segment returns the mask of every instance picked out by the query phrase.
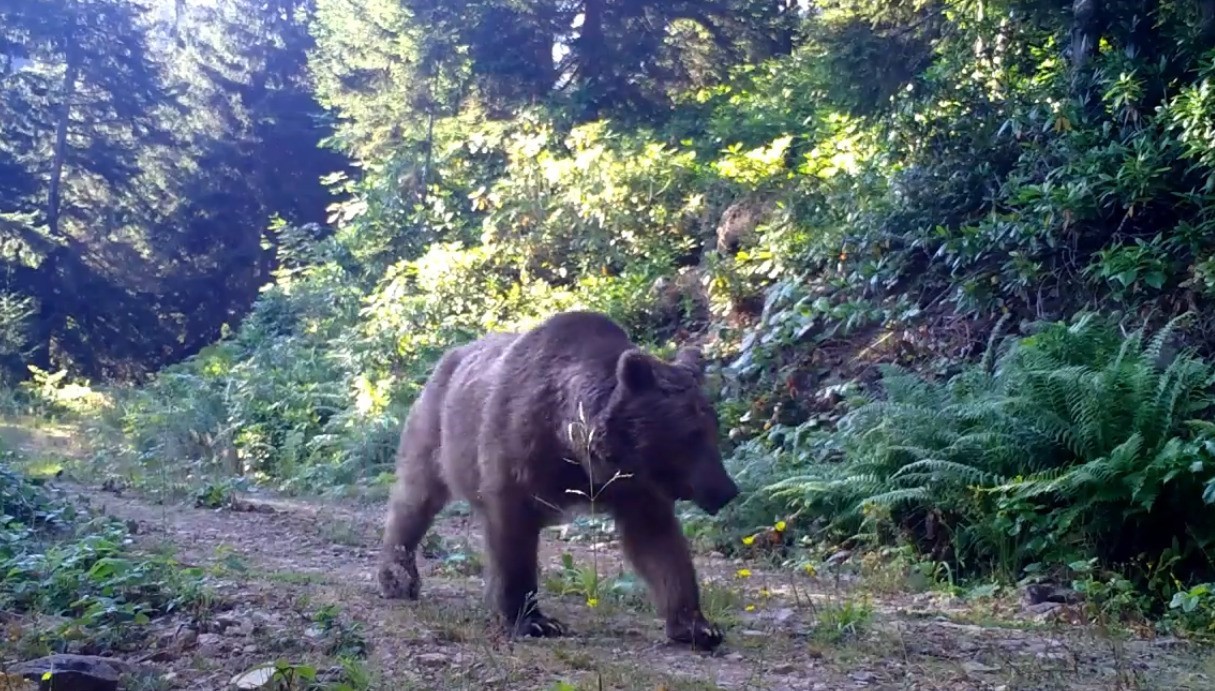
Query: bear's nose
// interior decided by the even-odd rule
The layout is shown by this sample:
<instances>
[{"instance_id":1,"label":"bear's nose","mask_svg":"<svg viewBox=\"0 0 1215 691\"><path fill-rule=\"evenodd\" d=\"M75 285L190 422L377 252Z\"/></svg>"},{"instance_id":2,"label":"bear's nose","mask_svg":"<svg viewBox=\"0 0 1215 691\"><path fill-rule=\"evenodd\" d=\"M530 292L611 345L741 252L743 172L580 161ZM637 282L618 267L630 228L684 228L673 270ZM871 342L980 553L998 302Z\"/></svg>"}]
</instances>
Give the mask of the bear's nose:
<instances>
[{"instance_id":1,"label":"bear's nose","mask_svg":"<svg viewBox=\"0 0 1215 691\"><path fill-rule=\"evenodd\" d=\"M726 486L713 489L701 504L701 508L705 510L709 515L716 515L727 505L737 497L740 492L736 484L731 479Z\"/></svg>"}]
</instances>

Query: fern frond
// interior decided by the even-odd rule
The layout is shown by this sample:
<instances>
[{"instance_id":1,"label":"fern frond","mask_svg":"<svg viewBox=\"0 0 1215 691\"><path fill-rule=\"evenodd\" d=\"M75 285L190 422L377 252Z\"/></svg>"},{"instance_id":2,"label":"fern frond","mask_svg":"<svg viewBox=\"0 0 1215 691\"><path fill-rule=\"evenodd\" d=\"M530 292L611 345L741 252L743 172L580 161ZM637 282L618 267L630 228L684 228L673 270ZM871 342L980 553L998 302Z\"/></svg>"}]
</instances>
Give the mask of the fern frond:
<instances>
[{"instance_id":1,"label":"fern frond","mask_svg":"<svg viewBox=\"0 0 1215 691\"><path fill-rule=\"evenodd\" d=\"M868 497L861 501L861 505L872 505L884 507L893 507L900 504L916 502L926 502L931 498L931 494L926 487L893 490Z\"/></svg>"},{"instance_id":2,"label":"fern frond","mask_svg":"<svg viewBox=\"0 0 1215 691\"><path fill-rule=\"evenodd\" d=\"M997 484L1003 480L999 476L965 464L941 459L925 459L908 465L898 470L891 478L897 478L906 476L927 477L935 476L938 480L951 484L988 486Z\"/></svg>"},{"instance_id":3,"label":"fern frond","mask_svg":"<svg viewBox=\"0 0 1215 691\"><path fill-rule=\"evenodd\" d=\"M1164 348L1169 342L1182 323L1190 321L1194 315L1190 312L1185 312L1169 320L1150 340L1144 352L1145 359L1152 363L1157 363Z\"/></svg>"}]
</instances>

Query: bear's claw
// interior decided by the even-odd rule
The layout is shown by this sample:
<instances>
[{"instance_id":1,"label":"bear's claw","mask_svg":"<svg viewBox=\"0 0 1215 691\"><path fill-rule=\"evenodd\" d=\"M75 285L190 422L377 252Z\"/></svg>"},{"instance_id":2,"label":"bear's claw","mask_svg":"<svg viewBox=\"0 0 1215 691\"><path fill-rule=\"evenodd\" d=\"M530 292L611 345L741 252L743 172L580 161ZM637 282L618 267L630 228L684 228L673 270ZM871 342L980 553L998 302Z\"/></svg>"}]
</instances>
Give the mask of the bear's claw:
<instances>
[{"instance_id":1,"label":"bear's claw","mask_svg":"<svg viewBox=\"0 0 1215 691\"><path fill-rule=\"evenodd\" d=\"M561 621L539 614L533 614L521 620L516 627L516 635L544 638L565 636L568 632L568 628Z\"/></svg>"},{"instance_id":2,"label":"bear's claw","mask_svg":"<svg viewBox=\"0 0 1215 691\"><path fill-rule=\"evenodd\" d=\"M705 650L711 650L719 646L724 640L724 634L720 627L699 617L691 626L668 626L668 637L677 643L690 644L694 649Z\"/></svg>"}]
</instances>

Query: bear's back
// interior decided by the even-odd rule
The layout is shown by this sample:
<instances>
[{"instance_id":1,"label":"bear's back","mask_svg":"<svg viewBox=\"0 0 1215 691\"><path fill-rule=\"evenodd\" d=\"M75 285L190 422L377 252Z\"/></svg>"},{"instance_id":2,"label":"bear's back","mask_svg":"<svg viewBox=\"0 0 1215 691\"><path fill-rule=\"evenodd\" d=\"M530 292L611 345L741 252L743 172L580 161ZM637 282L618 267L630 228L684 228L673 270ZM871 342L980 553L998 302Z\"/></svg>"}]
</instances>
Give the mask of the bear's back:
<instances>
[{"instance_id":1,"label":"bear's back","mask_svg":"<svg viewBox=\"0 0 1215 691\"><path fill-rule=\"evenodd\" d=\"M567 461L577 454L570 444L568 426L582 417L588 424L609 399L616 385L615 370L620 353L634 347L624 330L607 316L594 312L574 311L557 314L511 342L492 364L479 373L468 373L483 383L486 395L478 414L480 471L492 487L505 482L517 483L546 495L551 488L555 500L564 503L563 487L571 481L579 482L579 469Z\"/></svg>"}]
</instances>

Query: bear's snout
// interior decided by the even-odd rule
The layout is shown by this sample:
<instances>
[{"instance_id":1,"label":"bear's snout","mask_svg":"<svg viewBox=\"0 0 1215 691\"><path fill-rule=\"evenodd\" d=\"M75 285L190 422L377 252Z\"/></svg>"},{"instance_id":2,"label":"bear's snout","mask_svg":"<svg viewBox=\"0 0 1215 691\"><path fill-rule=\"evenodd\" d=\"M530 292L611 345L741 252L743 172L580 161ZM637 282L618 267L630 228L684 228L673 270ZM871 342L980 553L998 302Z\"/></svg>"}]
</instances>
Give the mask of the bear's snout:
<instances>
[{"instance_id":1,"label":"bear's snout","mask_svg":"<svg viewBox=\"0 0 1215 691\"><path fill-rule=\"evenodd\" d=\"M739 495L739 489L735 482L722 470L720 478L696 488L694 502L703 510L710 515L715 515Z\"/></svg>"}]
</instances>

